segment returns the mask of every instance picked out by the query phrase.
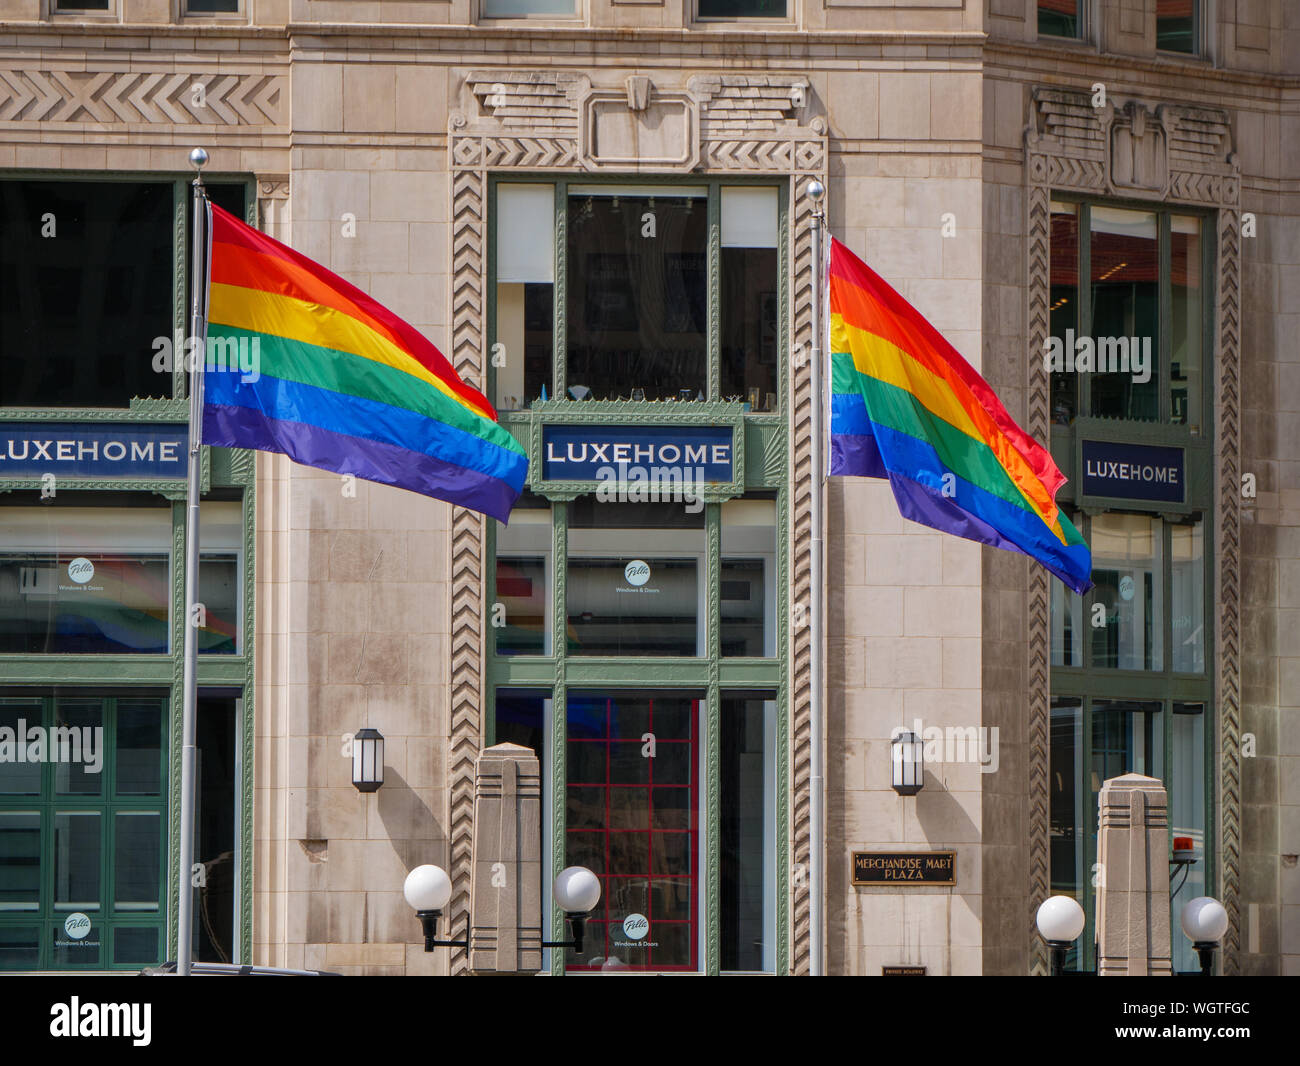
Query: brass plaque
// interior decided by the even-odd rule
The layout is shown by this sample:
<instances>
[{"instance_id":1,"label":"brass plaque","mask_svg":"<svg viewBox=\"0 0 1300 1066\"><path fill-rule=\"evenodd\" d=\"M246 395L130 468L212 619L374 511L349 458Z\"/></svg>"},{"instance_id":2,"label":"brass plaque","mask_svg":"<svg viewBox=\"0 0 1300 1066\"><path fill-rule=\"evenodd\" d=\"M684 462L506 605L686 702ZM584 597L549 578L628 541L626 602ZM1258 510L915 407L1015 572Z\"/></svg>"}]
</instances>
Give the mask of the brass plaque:
<instances>
[{"instance_id":1,"label":"brass plaque","mask_svg":"<svg viewBox=\"0 0 1300 1066\"><path fill-rule=\"evenodd\" d=\"M852 882L853 886L874 885L930 885L955 886L955 850L924 852L852 852Z\"/></svg>"},{"instance_id":2,"label":"brass plaque","mask_svg":"<svg viewBox=\"0 0 1300 1066\"><path fill-rule=\"evenodd\" d=\"M926 976L926 967L913 965L886 965L882 967L882 975L887 976Z\"/></svg>"}]
</instances>

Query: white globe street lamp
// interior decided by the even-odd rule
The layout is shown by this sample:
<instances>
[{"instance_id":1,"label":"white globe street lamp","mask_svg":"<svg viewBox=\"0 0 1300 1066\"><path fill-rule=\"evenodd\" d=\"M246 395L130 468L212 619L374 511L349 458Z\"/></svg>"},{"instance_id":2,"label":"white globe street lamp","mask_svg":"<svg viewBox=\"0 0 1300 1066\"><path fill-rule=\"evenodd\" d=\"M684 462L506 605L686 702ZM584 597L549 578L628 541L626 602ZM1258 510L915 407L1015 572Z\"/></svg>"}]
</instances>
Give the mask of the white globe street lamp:
<instances>
[{"instance_id":1,"label":"white globe street lamp","mask_svg":"<svg viewBox=\"0 0 1300 1066\"><path fill-rule=\"evenodd\" d=\"M1195 897L1183 906L1180 922L1184 933L1193 944L1199 955L1202 976L1213 976L1214 953L1227 930L1229 922L1228 915L1221 903L1212 897Z\"/></svg>"},{"instance_id":2,"label":"white globe street lamp","mask_svg":"<svg viewBox=\"0 0 1300 1066\"><path fill-rule=\"evenodd\" d=\"M1069 896L1058 895L1047 898L1036 911L1036 924L1039 932L1048 943L1051 950L1051 976L1062 976L1066 954L1073 943L1080 935L1084 929L1086 918L1083 908L1076 900Z\"/></svg>"}]
</instances>

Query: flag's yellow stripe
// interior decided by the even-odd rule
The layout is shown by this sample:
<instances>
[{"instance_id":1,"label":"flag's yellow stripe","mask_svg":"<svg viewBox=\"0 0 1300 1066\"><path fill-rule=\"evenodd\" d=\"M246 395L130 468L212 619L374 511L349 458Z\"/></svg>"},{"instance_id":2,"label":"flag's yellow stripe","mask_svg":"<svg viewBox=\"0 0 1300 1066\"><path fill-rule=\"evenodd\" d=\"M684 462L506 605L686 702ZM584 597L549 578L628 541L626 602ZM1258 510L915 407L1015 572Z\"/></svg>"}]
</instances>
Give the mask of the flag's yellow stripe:
<instances>
[{"instance_id":1,"label":"flag's yellow stripe","mask_svg":"<svg viewBox=\"0 0 1300 1066\"><path fill-rule=\"evenodd\" d=\"M411 355L366 324L336 309L261 290L213 282L210 287L209 322L298 341L385 364L430 384L456 403L485 418L491 418L488 412L468 402Z\"/></svg>"}]
</instances>

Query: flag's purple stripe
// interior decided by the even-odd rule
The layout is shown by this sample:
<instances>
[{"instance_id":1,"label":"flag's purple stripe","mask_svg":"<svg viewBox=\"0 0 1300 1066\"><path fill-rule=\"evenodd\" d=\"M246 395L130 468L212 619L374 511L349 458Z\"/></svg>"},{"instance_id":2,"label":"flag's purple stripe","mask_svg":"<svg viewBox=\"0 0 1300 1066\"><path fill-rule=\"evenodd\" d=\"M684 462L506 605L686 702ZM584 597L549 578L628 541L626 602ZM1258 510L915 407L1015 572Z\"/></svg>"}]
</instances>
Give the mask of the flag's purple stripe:
<instances>
[{"instance_id":1,"label":"flag's purple stripe","mask_svg":"<svg viewBox=\"0 0 1300 1066\"><path fill-rule=\"evenodd\" d=\"M875 438L872 434L845 434L833 433L830 439L831 447L829 475L847 475L880 478L886 478L888 473Z\"/></svg>"},{"instance_id":2,"label":"flag's purple stripe","mask_svg":"<svg viewBox=\"0 0 1300 1066\"><path fill-rule=\"evenodd\" d=\"M274 419L259 410L240 406L204 404L203 444L280 452L299 463L406 489L479 511L506 523L518 492L503 481L420 452L303 423Z\"/></svg>"}]
</instances>

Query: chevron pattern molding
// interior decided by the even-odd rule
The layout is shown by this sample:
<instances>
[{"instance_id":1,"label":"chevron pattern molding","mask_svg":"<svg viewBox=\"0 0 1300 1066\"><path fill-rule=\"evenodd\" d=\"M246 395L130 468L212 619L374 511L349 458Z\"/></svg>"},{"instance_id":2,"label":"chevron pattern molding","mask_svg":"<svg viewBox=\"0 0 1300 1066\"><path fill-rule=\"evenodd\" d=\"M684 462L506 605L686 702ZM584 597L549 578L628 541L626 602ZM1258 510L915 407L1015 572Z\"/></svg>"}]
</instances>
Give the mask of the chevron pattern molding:
<instances>
[{"instance_id":1,"label":"chevron pattern molding","mask_svg":"<svg viewBox=\"0 0 1300 1066\"><path fill-rule=\"evenodd\" d=\"M492 171L599 170L579 149L579 105L590 86L588 76L561 71L474 72L466 81L477 114L456 111L449 117L449 153L452 169L453 262L451 311L453 363L468 381L482 383L482 345L487 334L485 261L487 180ZM812 176L826 182L827 126L820 116L801 126L792 115L805 105L806 80L754 75L692 77L686 89L700 107L700 163L695 172L765 174L793 180L795 188L791 225L791 341L807 350L811 344L811 251L807 229L811 205L803 191ZM480 746L488 695L483 691L484 523L471 513L457 510L452 523L453 589L451 608L452 742L451 872L454 910L467 904L470 879L470 821L473 809L474 757ZM809 689L807 628L791 628L790 741L792 797L790 835L793 864L789 972L807 972L809 937L807 880L796 872L807 868L809 831ZM808 599L810 396L805 372L792 374L794 401L791 428L797 489L791 505L793 594ZM722 130L744 129L750 137L709 136ZM464 953L453 955L453 972L464 972ZM556 700L563 700L563 681L557 681Z\"/></svg>"},{"instance_id":2,"label":"chevron pattern molding","mask_svg":"<svg viewBox=\"0 0 1300 1066\"><path fill-rule=\"evenodd\" d=\"M0 68L0 122L78 122L104 124L161 124L221 126L283 126L287 117L287 78L277 74L241 74L98 71L72 71Z\"/></svg>"},{"instance_id":3,"label":"chevron pattern molding","mask_svg":"<svg viewBox=\"0 0 1300 1066\"><path fill-rule=\"evenodd\" d=\"M1223 944L1223 973L1238 974L1240 965L1241 802L1240 491L1238 455L1240 427L1240 167L1233 150L1229 117L1223 110L1160 104L1150 108L1139 100L1093 108L1088 92L1040 88L1033 92L1033 120L1025 135L1029 254L1026 338L1031 352L1042 352L1048 326L1050 193L1055 190L1158 199L1218 209L1216 446L1217 450L1216 602L1218 669L1216 703L1219 716L1219 896L1231 920ZM1029 594L1029 710L1031 901L1035 907L1048 893L1048 816L1049 700L1047 579L1039 567L1033 569ZM1131 182L1126 170L1117 182L1111 132L1117 126L1140 140L1158 128L1168 177L1167 191L1145 190ZM1030 434L1045 442L1048 430L1047 378L1040 361L1028 359ZM1034 972L1043 972L1046 964L1040 936L1031 936Z\"/></svg>"}]
</instances>

